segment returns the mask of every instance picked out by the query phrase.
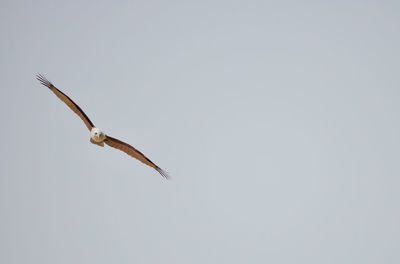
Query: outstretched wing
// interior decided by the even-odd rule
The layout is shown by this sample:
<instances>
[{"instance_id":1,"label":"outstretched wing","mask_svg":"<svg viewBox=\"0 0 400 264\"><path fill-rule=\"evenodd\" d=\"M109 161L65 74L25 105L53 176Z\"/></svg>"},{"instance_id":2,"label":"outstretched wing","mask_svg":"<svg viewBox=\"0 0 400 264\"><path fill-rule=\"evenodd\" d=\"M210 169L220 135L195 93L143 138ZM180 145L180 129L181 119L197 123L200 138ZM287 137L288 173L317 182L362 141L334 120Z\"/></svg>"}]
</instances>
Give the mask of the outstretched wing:
<instances>
[{"instance_id":1,"label":"outstretched wing","mask_svg":"<svg viewBox=\"0 0 400 264\"><path fill-rule=\"evenodd\" d=\"M164 178L169 178L169 175L163 170L155 164L142 153L141 152L130 145L115 138L106 135L104 142L111 147L118 149L124 152L132 157L137 159L143 163L153 168L159 172Z\"/></svg>"},{"instance_id":2,"label":"outstretched wing","mask_svg":"<svg viewBox=\"0 0 400 264\"><path fill-rule=\"evenodd\" d=\"M81 118L89 130L91 130L94 126L93 124L87 116L80 107L69 98L69 97L59 90L49 81L43 76L41 74L37 74L36 79L43 85L47 87L61 100L73 111Z\"/></svg>"}]
</instances>

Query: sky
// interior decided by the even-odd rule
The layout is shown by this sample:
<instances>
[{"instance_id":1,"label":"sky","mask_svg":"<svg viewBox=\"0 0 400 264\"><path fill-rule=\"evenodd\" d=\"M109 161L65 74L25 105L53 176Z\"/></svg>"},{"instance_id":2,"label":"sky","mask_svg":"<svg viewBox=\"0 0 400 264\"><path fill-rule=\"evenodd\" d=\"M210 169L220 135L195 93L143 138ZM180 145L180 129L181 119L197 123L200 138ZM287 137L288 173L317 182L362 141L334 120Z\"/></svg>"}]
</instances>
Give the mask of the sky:
<instances>
[{"instance_id":1,"label":"sky","mask_svg":"<svg viewBox=\"0 0 400 264\"><path fill-rule=\"evenodd\" d=\"M233 263L400 263L400 178L399 102L400 96L400 22L398 1L174 1L4 1L0 1L0 73L2 82L0 92L1 147L0 156L0 263ZM172 180L165 180L157 172L117 150L91 144L89 132L82 121L52 93L35 79L36 73L42 73L81 107L97 127L112 136L130 143L171 174Z\"/></svg>"}]
</instances>

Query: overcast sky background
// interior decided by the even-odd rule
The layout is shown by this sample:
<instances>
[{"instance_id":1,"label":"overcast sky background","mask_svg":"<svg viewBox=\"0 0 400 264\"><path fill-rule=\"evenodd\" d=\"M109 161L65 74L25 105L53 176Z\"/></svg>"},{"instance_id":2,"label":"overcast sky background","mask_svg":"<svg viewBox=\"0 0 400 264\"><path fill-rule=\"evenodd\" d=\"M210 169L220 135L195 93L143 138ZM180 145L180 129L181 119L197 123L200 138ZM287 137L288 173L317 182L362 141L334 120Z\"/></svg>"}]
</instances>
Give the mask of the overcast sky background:
<instances>
[{"instance_id":1,"label":"overcast sky background","mask_svg":"<svg viewBox=\"0 0 400 264\"><path fill-rule=\"evenodd\" d=\"M1 126L0 171L0 263L343 263L400 263L400 179L399 100L400 66L399 1L7 1L0 2L0 68L1 82L0 107ZM172 181L166 181L155 171L115 149L93 145L84 123L53 94L34 78L39 71L80 105L96 126L107 133L132 144L172 175Z\"/></svg>"}]
</instances>

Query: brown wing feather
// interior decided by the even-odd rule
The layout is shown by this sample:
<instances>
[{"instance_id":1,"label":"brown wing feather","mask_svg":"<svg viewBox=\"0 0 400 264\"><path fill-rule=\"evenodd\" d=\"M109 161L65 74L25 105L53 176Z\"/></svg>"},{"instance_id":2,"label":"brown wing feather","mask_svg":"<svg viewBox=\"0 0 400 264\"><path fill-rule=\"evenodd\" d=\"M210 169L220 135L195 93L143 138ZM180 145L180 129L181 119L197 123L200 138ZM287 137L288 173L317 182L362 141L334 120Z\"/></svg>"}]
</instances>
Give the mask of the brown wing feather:
<instances>
[{"instance_id":1,"label":"brown wing feather","mask_svg":"<svg viewBox=\"0 0 400 264\"><path fill-rule=\"evenodd\" d=\"M106 135L104 142L111 147L118 149L124 152L130 156L137 159L143 163L153 168L159 172L163 177L168 178L169 178L169 175L155 164L142 153L138 150L136 149L132 146L115 138Z\"/></svg>"},{"instance_id":2,"label":"brown wing feather","mask_svg":"<svg viewBox=\"0 0 400 264\"><path fill-rule=\"evenodd\" d=\"M47 87L52 91L53 91L56 96L61 100L74 112L81 118L89 130L91 130L94 126L93 124L87 116L79 106L75 103L69 97L59 90L49 81L43 76L40 74L36 75L38 81L43 85Z\"/></svg>"}]
</instances>

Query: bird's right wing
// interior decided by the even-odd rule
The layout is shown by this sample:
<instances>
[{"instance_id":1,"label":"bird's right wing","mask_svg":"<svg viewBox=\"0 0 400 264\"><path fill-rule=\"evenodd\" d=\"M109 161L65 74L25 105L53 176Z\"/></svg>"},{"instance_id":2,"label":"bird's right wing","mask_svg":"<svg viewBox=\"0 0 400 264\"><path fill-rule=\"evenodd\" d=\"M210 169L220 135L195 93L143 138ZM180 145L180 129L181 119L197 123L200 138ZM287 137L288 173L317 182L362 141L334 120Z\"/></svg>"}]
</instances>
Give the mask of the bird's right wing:
<instances>
[{"instance_id":1,"label":"bird's right wing","mask_svg":"<svg viewBox=\"0 0 400 264\"><path fill-rule=\"evenodd\" d=\"M59 90L49 81L43 76L39 73L36 77L39 82L43 85L47 87L61 100L74 112L81 118L87 127L90 131L94 126L93 124L87 116L79 106L75 103L69 97Z\"/></svg>"}]
</instances>

